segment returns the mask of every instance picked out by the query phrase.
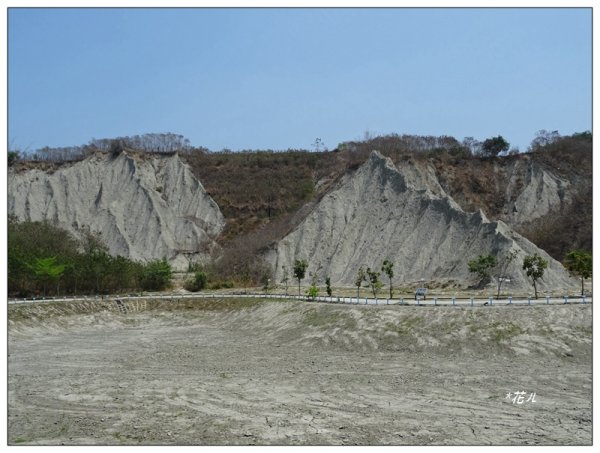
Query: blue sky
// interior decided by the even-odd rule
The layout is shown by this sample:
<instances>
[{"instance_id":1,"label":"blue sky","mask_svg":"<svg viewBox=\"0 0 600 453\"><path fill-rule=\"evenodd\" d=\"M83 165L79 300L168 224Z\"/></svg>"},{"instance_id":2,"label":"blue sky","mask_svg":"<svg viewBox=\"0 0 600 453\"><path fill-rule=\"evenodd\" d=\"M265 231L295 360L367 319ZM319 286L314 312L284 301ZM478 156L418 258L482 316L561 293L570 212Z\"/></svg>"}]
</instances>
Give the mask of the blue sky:
<instances>
[{"instance_id":1,"label":"blue sky","mask_svg":"<svg viewBox=\"0 0 600 453\"><path fill-rule=\"evenodd\" d=\"M22 149L83 144L92 139L155 132L172 132L186 135L194 145L214 150L310 148L317 136L331 149L341 142L362 138L365 132L433 135L472 136L481 140L499 134L524 151L539 129L558 130L562 135L592 129L592 34L591 9L192 9L13 9L9 9L8 52L8 131L10 147Z\"/></svg>"}]
</instances>

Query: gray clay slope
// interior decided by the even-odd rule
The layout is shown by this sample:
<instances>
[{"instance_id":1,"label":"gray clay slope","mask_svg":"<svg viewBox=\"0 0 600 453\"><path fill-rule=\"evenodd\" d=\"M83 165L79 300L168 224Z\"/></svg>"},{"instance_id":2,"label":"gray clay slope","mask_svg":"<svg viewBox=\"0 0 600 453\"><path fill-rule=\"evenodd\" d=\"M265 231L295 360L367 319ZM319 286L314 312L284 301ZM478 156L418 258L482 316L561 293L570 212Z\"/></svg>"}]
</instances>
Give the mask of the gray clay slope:
<instances>
[{"instance_id":1,"label":"gray clay slope","mask_svg":"<svg viewBox=\"0 0 600 453\"><path fill-rule=\"evenodd\" d=\"M118 157L103 154L94 155L78 163L60 168L53 173L36 170L18 172L8 171L8 213L20 219L35 221L49 220L76 234L82 227L94 232L100 232L111 254L125 256L139 261L166 257L176 268L187 268L188 260L185 255L187 251L197 251L198 259L207 258L210 251L217 247L215 239L224 227L224 218L214 200L207 194L202 185L177 155L164 157L158 156L140 159L123 151Z\"/></svg>"},{"instance_id":2,"label":"gray clay slope","mask_svg":"<svg viewBox=\"0 0 600 453\"><path fill-rule=\"evenodd\" d=\"M426 183L436 179L429 173L420 178L414 167L408 167L406 176L403 167L397 168L391 160L374 151L366 162L354 172L346 174L334 189L329 192L294 230L275 245L267 254L267 259L276 269L276 280L281 280L283 265L292 270L294 259L306 259L309 263L308 271L317 273L322 279L328 275L334 285L353 285L358 268L362 265L379 270L384 259L390 259L394 264L396 282L410 282L440 280L474 281L466 262L482 254L492 253L501 256L513 250L518 252L517 258L507 272L513 289L530 289L532 284L521 268L524 256L537 253L550 263L544 277L539 283L538 289L577 289L577 281L568 274L562 265L532 243L509 228L504 222L490 222L482 212L466 213L435 182L429 190Z\"/></svg>"}]
</instances>

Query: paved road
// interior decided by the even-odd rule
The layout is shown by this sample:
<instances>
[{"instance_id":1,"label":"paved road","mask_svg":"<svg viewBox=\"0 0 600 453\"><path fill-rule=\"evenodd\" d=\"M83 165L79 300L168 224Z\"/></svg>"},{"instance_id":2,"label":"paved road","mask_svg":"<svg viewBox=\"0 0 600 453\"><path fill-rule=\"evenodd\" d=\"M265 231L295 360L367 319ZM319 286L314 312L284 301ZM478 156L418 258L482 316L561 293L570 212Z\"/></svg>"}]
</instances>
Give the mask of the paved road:
<instances>
[{"instance_id":1,"label":"paved road","mask_svg":"<svg viewBox=\"0 0 600 453\"><path fill-rule=\"evenodd\" d=\"M537 299L529 298L505 298L496 300L492 298L432 298L427 298L423 300L414 300L414 298L398 299L383 299L347 297L331 297L321 296L312 300L304 296L298 296L275 294L262 294L258 293L234 294L204 293L181 294L175 293L159 293L140 295L118 295L33 299L10 299L7 304L26 304L52 302L73 302L101 300L119 300L124 301L142 299L173 299L198 298L253 298L286 299L301 300L313 302L327 303L365 305L387 305L438 306L511 306L534 305L556 305L580 303L592 303L592 297L586 296L541 297Z\"/></svg>"}]
</instances>

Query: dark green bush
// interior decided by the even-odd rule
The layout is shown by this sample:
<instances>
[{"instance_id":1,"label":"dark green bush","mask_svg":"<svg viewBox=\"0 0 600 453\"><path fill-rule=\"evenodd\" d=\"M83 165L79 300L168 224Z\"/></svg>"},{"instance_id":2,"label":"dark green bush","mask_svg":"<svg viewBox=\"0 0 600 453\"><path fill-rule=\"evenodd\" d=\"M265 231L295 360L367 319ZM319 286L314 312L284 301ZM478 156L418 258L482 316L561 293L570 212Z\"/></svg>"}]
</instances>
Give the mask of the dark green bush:
<instances>
[{"instance_id":1,"label":"dark green bush","mask_svg":"<svg viewBox=\"0 0 600 453\"><path fill-rule=\"evenodd\" d=\"M27 296L77 294L101 294L140 290L160 290L169 287L172 273L169 263L164 260L157 260L146 263L137 262L121 256L111 256L99 237L89 233L83 234L83 239L76 239L70 233L47 222L20 222L13 218L9 218L8 227L8 294L15 296ZM63 272L50 279L47 272L40 271L40 264L51 262L53 266L60 266Z\"/></svg>"},{"instance_id":2,"label":"dark green bush","mask_svg":"<svg viewBox=\"0 0 600 453\"><path fill-rule=\"evenodd\" d=\"M186 290L194 292L199 291L207 287L208 275L203 271L199 270L195 272L195 273L193 278L186 281L184 287Z\"/></svg>"}]
</instances>

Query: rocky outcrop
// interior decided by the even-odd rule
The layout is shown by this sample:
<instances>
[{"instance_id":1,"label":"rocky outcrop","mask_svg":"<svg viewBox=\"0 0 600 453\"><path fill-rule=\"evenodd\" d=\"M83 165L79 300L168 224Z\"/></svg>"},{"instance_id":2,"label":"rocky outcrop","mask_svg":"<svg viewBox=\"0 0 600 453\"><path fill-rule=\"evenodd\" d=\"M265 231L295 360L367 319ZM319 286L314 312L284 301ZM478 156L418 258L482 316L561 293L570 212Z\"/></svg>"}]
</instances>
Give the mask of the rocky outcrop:
<instances>
[{"instance_id":1,"label":"rocky outcrop","mask_svg":"<svg viewBox=\"0 0 600 453\"><path fill-rule=\"evenodd\" d=\"M291 270L295 259L306 259L309 263L309 271L315 272L321 277L329 276L334 285L352 285L359 267L363 265L379 269L384 259L390 259L394 264L396 282L443 280L473 281L473 277L468 271L467 262L479 255L490 253L501 256L513 250L517 251L518 257L507 272L511 279L511 288L530 288L531 284L521 268L523 256L537 253L550 262L545 277L539 284L540 289L575 288L576 283L559 263L526 239L514 232L504 222L490 222L482 212L467 213L437 185L431 191L421 179L414 177L414 169L396 168L390 160L375 151L368 161L352 173L346 174L332 191L323 197L308 216L288 235L278 242L266 257L276 271L276 278L280 281L283 265ZM415 181L422 182L416 188Z\"/></svg>"},{"instance_id":2,"label":"rocky outcrop","mask_svg":"<svg viewBox=\"0 0 600 453\"><path fill-rule=\"evenodd\" d=\"M105 154L97 154L73 165L62 167L52 173L34 169L19 172L11 170L8 175L8 213L24 220L39 221L46 220L77 234L84 228L100 233L111 254L124 256L137 260L167 258L176 269L187 268L189 258L203 260L217 247L215 239L223 229L225 221L217 205L177 155L170 156L140 157L132 153L124 152L115 157Z\"/></svg>"},{"instance_id":3,"label":"rocky outcrop","mask_svg":"<svg viewBox=\"0 0 600 453\"><path fill-rule=\"evenodd\" d=\"M506 186L506 214L501 217L505 222L513 226L526 224L553 212L560 212L571 200L569 189L570 185L569 181L549 172L530 159L515 161L509 169L509 176ZM520 178L525 180L519 184Z\"/></svg>"}]
</instances>

